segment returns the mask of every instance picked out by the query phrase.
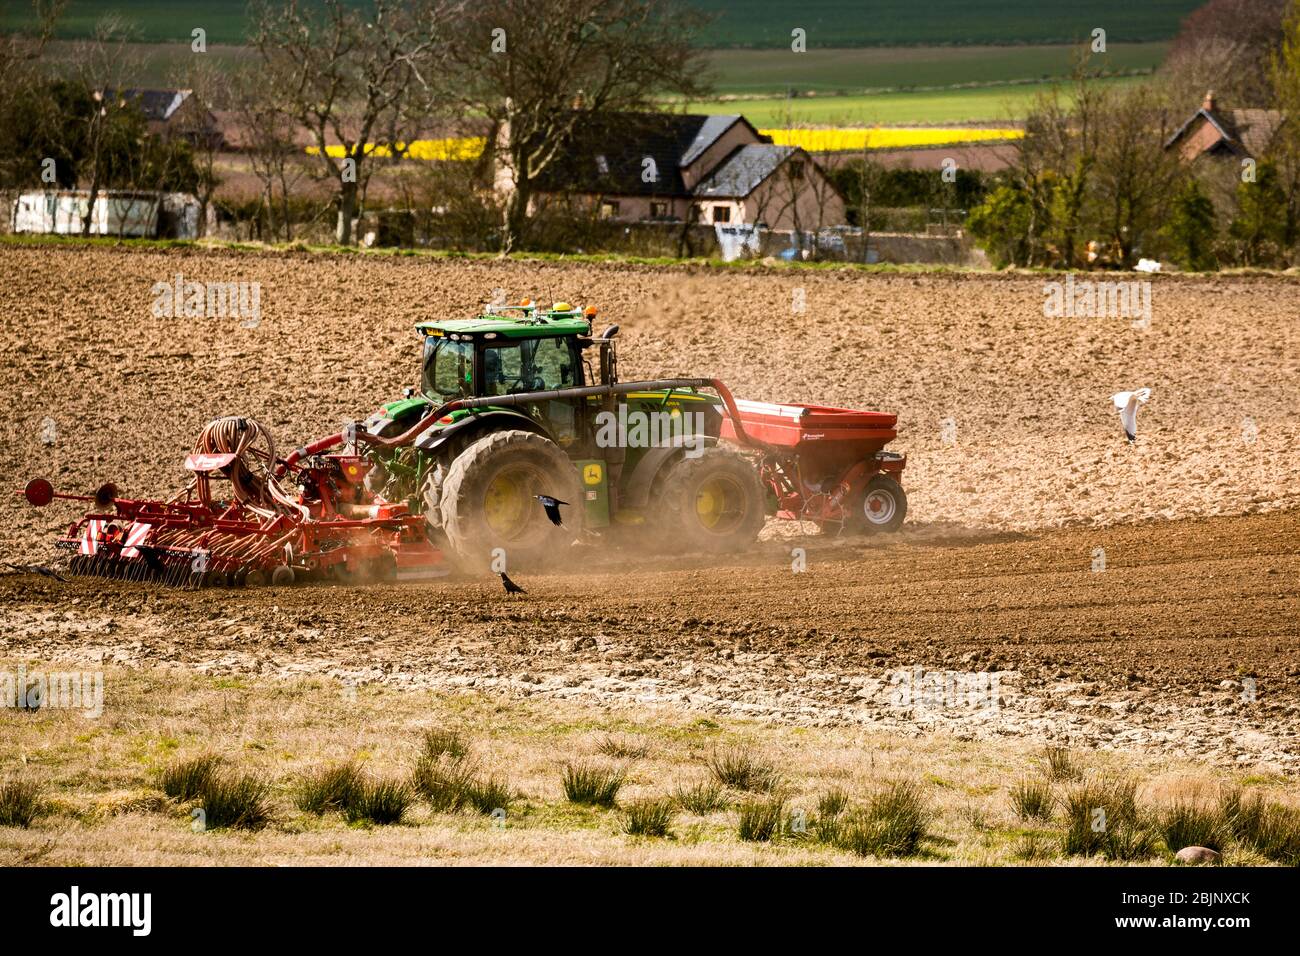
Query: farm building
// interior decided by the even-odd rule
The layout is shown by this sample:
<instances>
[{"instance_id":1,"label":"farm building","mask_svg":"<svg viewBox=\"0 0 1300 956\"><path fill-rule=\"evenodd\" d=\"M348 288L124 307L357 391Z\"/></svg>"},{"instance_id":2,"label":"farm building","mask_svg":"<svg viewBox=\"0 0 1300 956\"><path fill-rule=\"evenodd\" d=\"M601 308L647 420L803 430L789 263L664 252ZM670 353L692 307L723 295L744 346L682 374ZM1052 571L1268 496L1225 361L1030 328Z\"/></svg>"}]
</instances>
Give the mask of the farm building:
<instances>
[{"instance_id":1,"label":"farm building","mask_svg":"<svg viewBox=\"0 0 1300 956\"><path fill-rule=\"evenodd\" d=\"M1166 143L1166 149L1177 148L1185 161L1192 162L1204 156L1220 158L1257 158L1267 150L1283 118L1279 111L1267 109L1220 109L1214 91L1206 94L1201 106Z\"/></svg>"},{"instance_id":2,"label":"farm building","mask_svg":"<svg viewBox=\"0 0 1300 956\"><path fill-rule=\"evenodd\" d=\"M845 224L845 203L812 157L800 147L775 145L740 115L617 114L594 115L577 129L564 157L546 171L536 189L544 201L549 197L576 197L596 207L603 218L620 222L650 221L748 225L761 224L776 230L805 230ZM497 188L511 189L510 171L498 169Z\"/></svg>"},{"instance_id":3,"label":"farm building","mask_svg":"<svg viewBox=\"0 0 1300 956\"><path fill-rule=\"evenodd\" d=\"M215 114L204 108L192 94L190 89L108 89L99 95L116 99L137 109L143 116L150 132L164 138L180 136L193 141L205 139L215 146L220 146L220 129Z\"/></svg>"},{"instance_id":4,"label":"farm building","mask_svg":"<svg viewBox=\"0 0 1300 956\"><path fill-rule=\"evenodd\" d=\"M89 235L139 238L199 238L200 203L192 195L181 193L107 191L96 194L92 208L90 192L85 189L21 193L14 202L11 212L11 228L14 233L47 234L82 234L89 211Z\"/></svg>"}]
</instances>

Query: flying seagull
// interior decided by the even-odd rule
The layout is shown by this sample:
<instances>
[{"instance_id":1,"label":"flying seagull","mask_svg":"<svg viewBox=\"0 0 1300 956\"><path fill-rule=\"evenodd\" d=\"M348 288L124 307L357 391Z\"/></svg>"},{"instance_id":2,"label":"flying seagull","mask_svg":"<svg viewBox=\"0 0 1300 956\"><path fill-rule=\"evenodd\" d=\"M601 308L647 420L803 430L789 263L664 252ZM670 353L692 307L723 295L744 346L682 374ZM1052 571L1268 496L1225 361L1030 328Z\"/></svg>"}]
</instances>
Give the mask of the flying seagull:
<instances>
[{"instance_id":1,"label":"flying seagull","mask_svg":"<svg viewBox=\"0 0 1300 956\"><path fill-rule=\"evenodd\" d=\"M511 580L505 572L498 572L505 590L509 594L527 594L526 590Z\"/></svg>"},{"instance_id":2,"label":"flying seagull","mask_svg":"<svg viewBox=\"0 0 1300 956\"><path fill-rule=\"evenodd\" d=\"M535 497L543 506L547 516L553 525L562 527L561 515L559 510L560 506L567 506L568 502L562 501L548 495L535 495Z\"/></svg>"},{"instance_id":3,"label":"flying seagull","mask_svg":"<svg viewBox=\"0 0 1300 956\"><path fill-rule=\"evenodd\" d=\"M1122 424L1129 443L1136 443L1136 426L1138 405L1147 402L1151 395L1151 388L1140 388L1134 391L1116 393L1111 397L1114 404L1119 411Z\"/></svg>"}]
</instances>

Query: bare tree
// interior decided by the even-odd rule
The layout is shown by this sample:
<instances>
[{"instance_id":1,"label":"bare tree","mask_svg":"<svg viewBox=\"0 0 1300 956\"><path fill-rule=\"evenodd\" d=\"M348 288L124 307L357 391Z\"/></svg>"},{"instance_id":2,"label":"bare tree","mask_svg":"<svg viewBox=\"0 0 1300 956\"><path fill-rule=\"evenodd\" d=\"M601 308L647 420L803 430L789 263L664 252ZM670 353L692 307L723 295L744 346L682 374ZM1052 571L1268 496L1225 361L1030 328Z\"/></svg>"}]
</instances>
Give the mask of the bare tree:
<instances>
[{"instance_id":1,"label":"bare tree","mask_svg":"<svg viewBox=\"0 0 1300 956\"><path fill-rule=\"evenodd\" d=\"M427 216L430 244L439 247L481 250L489 250L499 227L501 215L495 191L485 187L473 161L430 162L419 169L413 188L416 206Z\"/></svg>"},{"instance_id":2,"label":"bare tree","mask_svg":"<svg viewBox=\"0 0 1300 956\"><path fill-rule=\"evenodd\" d=\"M805 163L801 174L796 172L797 167L793 167L790 162L786 162L787 174L791 180L792 191L806 190L805 195L812 203L813 215L811 224L817 237L829 226L846 224L841 216L838 222L829 222L831 206L837 202L843 210L843 198L832 179L824 173L813 157L801 150L793 156L793 161Z\"/></svg>"},{"instance_id":3,"label":"bare tree","mask_svg":"<svg viewBox=\"0 0 1300 956\"><path fill-rule=\"evenodd\" d=\"M1173 85L1177 98L1195 104L1208 88L1217 91L1224 99L1244 107L1263 106L1270 94L1269 64L1282 39L1282 19L1289 0L1210 0L1186 17L1171 47L1162 72Z\"/></svg>"},{"instance_id":4,"label":"bare tree","mask_svg":"<svg viewBox=\"0 0 1300 956\"><path fill-rule=\"evenodd\" d=\"M458 64L464 105L487 119L496 171L494 184L504 192L502 255L521 244L536 184L563 152L578 125L592 113L641 110L656 107L655 98L667 92L696 97L704 91L700 55L691 45L692 31L704 21L701 15L674 0L479 0L468 8L451 51Z\"/></svg>"},{"instance_id":5,"label":"bare tree","mask_svg":"<svg viewBox=\"0 0 1300 956\"><path fill-rule=\"evenodd\" d=\"M377 0L364 10L338 0L325 0L320 4L259 2L254 11L253 43L261 55L265 69L263 81L283 97L283 110L310 133L323 176L336 182L339 206L336 239L341 244L352 243L352 225L367 185L376 148L400 149L445 103L438 94L449 20L459 8L446 0Z\"/></svg>"},{"instance_id":6,"label":"bare tree","mask_svg":"<svg viewBox=\"0 0 1300 956\"><path fill-rule=\"evenodd\" d=\"M1283 117L1268 151L1268 156L1277 170L1280 188L1286 200L1284 243L1289 249L1300 242L1300 0L1292 0L1285 20L1283 41L1271 64L1271 78L1274 106Z\"/></svg>"},{"instance_id":7,"label":"bare tree","mask_svg":"<svg viewBox=\"0 0 1300 956\"><path fill-rule=\"evenodd\" d=\"M1154 237L1164 222L1164 214L1185 172L1176 153L1165 149L1164 145L1172 133L1171 112L1153 89L1134 88L1108 98L1097 122L1104 133L1099 139L1089 201L1095 205L1095 213L1088 217L1100 227L1119 264L1132 266L1135 250L1150 251L1143 244Z\"/></svg>"},{"instance_id":8,"label":"bare tree","mask_svg":"<svg viewBox=\"0 0 1300 956\"><path fill-rule=\"evenodd\" d=\"M277 217L284 232L283 237L287 243L293 240L293 225L289 199L295 187L306 171L304 167L305 154L295 134L299 128L295 118L280 103L276 92L268 88L257 70L238 74L234 86L234 106L242 149L261 186L259 214L255 217L260 232L263 210L273 237L278 234Z\"/></svg>"},{"instance_id":9,"label":"bare tree","mask_svg":"<svg viewBox=\"0 0 1300 956\"><path fill-rule=\"evenodd\" d=\"M1025 136L1017 143L1017 160L1011 175L1028 198L1030 211L1026 243L1030 263L1074 265L1079 257L1083 210L1093 176L1099 140L1099 117L1103 110L1106 95L1094 81L1083 58L1076 67L1071 92L1067 97L1057 86L1040 95L1025 122Z\"/></svg>"},{"instance_id":10,"label":"bare tree","mask_svg":"<svg viewBox=\"0 0 1300 956\"><path fill-rule=\"evenodd\" d=\"M188 143L192 151L195 171L195 194L200 204L199 236L205 235L208 212L215 191L222 181L218 171L218 158L223 146L222 135L216 125L215 111L229 105L230 76L228 72L203 53L192 57L176 78L176 85L191 92L173 132Z\"/></svg>"},{"instance_id":11,"label":"bare tree","mask_svg":"<svg viewBox=\"0 0 1300 956\"><path fill-rule=\"evenodd\" d=\"M884 168L870 158L867 146L864 143L861 160L857 167L856 183L857 191L857 213L862 235L862 263L869 262L870 237L872 226L871 221L877 193L884 177Z\"/></svg>"},{"instance_id":12,"label":"bare tree","mask_svg":"<svg viewBox=\"0 0 1300 956\"><path fill-rule=\"evenodd\" d=\"M131 36L121 20L108 16L97 23L91 40L79 44L76 54L80 82L96 99L97 107L87 112L83 137L83 152L77 173L77 183L89 192L82 218L82 234L89 235L99 193L113 180L122 181L125 166L140 160L143 136L135 121L140 117L135 106L124 95L130 77L138 73L139 62L130 45Z\"/></svg>"},{"instance_id":13,"label":"bare tree","mask_svg":"<svg viewBox=\"0 0 1300 956\"><path fill-rule=\"evenodd\" d=\"M20 116L25 107L41 116L35 125L51 131L59 125L58 105L41 82L40 63L66 4L66 0L32 0L31 5L36 30L24 33L12 28L8 21L11 4L0 0L0 156L0 186L16 185L24 177L22 172L29 164L30 154L24 155L32 145L29 137L31 117Z\"/></svg>"},{"instance_id":14,"label":"bare tree","mask_svg":"<svg viewBox=\"0 0 1300 956\"><path fill-rule=\"evenodd\" d=\"M10 87L18 76L20 65L32 63L40 59L53 35L58 21L67 5L67 0L31 0L32 16L36 24L36 31L25 33L7 28L9 3L0 1L0 76L6 77L4 87Z\"/></svg>"}]
</instances>

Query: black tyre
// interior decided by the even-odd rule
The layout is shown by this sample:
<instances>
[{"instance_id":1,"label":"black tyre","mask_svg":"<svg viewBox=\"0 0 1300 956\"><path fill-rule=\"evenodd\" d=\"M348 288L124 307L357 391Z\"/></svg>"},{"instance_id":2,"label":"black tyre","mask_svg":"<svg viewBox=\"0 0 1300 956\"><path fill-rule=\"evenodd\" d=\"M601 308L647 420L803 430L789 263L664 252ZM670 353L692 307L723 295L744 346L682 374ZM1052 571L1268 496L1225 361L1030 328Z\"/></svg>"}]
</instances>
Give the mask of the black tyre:
<instances>
[{"instance_id":1,"label":"black tyre","mask_svg":"<svg viewBox=\"0 0 1300 956\"><path fill-rule=\"evenodd\" d=\"M899 483L886 474L877 474L868 482L863 491L850 502L847 526L851 531L872 533L897 531L903 523L907 512L907 500L905 492Z\"/></svg>"},{"instance_id":2,"label":"black tyre","mask_svg":"<svg viewBox=\"0 0 1300 956\"><path fill-rule=\"evenodd\" d=\"M544 436L521 430L507 430L489 434L472 443L452 462L439 492L441 526L452 552L468 570L484 570L495 548L503 549L508 567L537 565L562 558L581 531L585 511L577 470L560 447ZM561 509L563 527L552 525L535 495L546 494L570 503Z\"/></svg>"},{"instance_id":3,"label":"black tyre","mask_svg":"<svg viewBox=\"0 0 1300 956\"><path fill-rule=\"evenodd\" d=\"M663 478L659 506L662 512L656 523L663 533L665 545L675 549L714 552L732 552L744 550L754 542L765 521L763 489L756 469L746 458L729 449L715 446L707 449L697 458L682 457L669 466Z\"/></svg>"}]
</instances>

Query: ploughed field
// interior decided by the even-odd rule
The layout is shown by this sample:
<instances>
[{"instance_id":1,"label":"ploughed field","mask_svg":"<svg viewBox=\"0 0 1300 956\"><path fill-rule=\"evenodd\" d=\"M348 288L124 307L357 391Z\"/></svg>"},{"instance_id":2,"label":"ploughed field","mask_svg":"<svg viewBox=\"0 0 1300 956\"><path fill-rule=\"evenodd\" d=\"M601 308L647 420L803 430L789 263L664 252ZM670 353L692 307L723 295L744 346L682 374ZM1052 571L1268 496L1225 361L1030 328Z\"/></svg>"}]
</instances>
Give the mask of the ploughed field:
<instances>
[{"instance_id":1,"label":"ploughed field","mask_svg":"<svg viewBox=\"0 0 1300 956\"><path fill-rule=\"evenodd\" d=\"M236 413L261 419L285 450L364 415L417 379L416 319L466 315L497 294L598 305L603 322L619 322L622 377L719 376L742 398L816 402L897 412L911 512L903 533L889 538L832 539L771 522L753 553L722 559L578 548L526 584L529 596L508 600L495 581L458 579L396 588L183 592L94 580L64 584L22 575L0 579L0 654L17 659L100 660L134 666L179 665L212 674L301 675L622 704L660 703L785 721L879 725L914 734L937 728L977 737L1012 734L1295 769L1300 718L1300 387L1300 282L1288 277L1155 278L1149 328L1125 318L1046 318L1044 276L882 273L782 268L736 270L406 257L0 245L3 425L0 472L14 489L42 474L62 490L86 491L111 478L126 495L167 495L183 482L180 460L208 419ZM994 711L908 710L889 702L890 677L917 667L997 674L1004 705ZM185 280L261 283L260 320L154 317L153 284ZM35 511L8 494L0 500L0 562L48 560L52 535L74 514L71 504ZM1139 387L1154 390L1139 416L1137 445L1126 445L1110 394ZM791 571L793 547L807 549L807 571Z\"/></svg>"}]
</instances>

